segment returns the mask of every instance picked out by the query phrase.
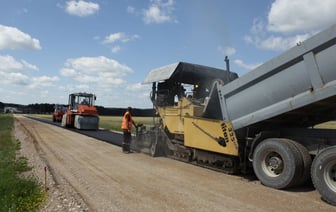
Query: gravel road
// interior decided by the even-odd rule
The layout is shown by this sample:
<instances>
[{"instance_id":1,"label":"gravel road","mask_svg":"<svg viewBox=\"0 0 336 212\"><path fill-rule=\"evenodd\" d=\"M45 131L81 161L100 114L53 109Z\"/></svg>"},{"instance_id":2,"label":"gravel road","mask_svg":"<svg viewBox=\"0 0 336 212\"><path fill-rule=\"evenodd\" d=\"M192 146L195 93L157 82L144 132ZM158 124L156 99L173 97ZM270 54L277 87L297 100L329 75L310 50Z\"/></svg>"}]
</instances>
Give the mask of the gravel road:
<instances>
[{"instance_id":1,"label":"gravel road","mask_svg":"<svg viewBox=\"0 0 336 212\"><path fill-rule=\"evenodd\" d=\"M155 158L139 153L123 154L119 147L67 130L30 119L20 115L15 115L15 136L21 143L21 149L20 154L26 156L34 167L32 174L38 178L48 191L48 198L40 211L222 211L336 211L336 208L322 201L317 191L310 185L290 191L276 190L263 186L256 180L250 180L243 176L228 175L163 157ZM46 166L46 184L44 168Z\"/></svg>"}]
</instances>

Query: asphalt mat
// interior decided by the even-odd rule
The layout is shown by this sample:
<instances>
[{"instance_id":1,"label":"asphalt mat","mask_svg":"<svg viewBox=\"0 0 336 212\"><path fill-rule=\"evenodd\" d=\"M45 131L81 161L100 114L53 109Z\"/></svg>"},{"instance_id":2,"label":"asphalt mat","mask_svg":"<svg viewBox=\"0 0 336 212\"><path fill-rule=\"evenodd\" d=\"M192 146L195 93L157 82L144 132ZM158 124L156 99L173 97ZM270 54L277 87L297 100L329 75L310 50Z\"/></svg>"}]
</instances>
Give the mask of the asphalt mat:
<instances>
[{"instance_id":1,"label":"asphalt mat","mask_svg":"<svg viewBox=\"0 0 336 212\"><path fill-rule=\"evenodd\" d=\"M120 133L113 132L108 130L101 129L97 130L81 130L73 128L64 128L84 135L115 145L120 146L122 145L123 138L123 135ZM55 126L61 127L61 124L58 122L54 122L51 120L44 119L35 117L27 116L26 117L39 121L46 123L51 124Z\"/></svg>"}]
</instances>

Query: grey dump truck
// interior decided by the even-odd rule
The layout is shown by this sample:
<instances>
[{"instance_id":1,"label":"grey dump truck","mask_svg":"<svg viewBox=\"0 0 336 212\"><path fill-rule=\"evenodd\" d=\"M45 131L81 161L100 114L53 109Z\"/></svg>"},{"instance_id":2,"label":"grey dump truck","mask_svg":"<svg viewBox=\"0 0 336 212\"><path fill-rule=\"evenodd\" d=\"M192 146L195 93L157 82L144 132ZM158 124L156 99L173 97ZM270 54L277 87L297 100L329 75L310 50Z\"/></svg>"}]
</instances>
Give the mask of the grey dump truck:
<instances>
[{"instance_id":1,"label":"grey dump truck","mask_svg":"<svg viewBox=\"0 0 336 212\"><path fill-rule=\"evenodd\" d=\"M331 204L336 205L336 129L317 127L322 123L335 120L336 116L336 24L310 38L240 77L231 71L182 62L158 68L151 71L145 79L143 83L153 83L151 98L157 112L154 125L151 129L142 128L138 130L137 137L139 144L148 147L151 155L165 154L170 157L233 173L237 171L244 172L252 169L263 185L278 189L283 189L304 184L310 179L324 200ZM201 89L203 93L195 93Z\"/></svg>"}]
</instances>

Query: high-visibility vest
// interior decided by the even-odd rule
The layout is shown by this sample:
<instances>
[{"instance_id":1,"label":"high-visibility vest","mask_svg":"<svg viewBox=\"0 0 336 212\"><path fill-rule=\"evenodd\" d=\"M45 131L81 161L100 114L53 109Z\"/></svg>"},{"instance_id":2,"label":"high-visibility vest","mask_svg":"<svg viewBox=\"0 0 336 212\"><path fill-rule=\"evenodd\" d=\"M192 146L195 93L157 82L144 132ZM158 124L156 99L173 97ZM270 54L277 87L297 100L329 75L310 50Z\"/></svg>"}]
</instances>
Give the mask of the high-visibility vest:
<instances>
[{"instance_id":1,"label":"high-visibility vest","mask_svg":"<svg viewBox=\"0 0 336 212\"><path fill-rule=\"evenodd\" d=\"M131 130L133 121L132 118L131 114L128 110L127 112L125 112L124 116L123 116L121 128L125 130ZM129 115L129 122L127 119L127 115Z\"/></svg>"}]
</instances>

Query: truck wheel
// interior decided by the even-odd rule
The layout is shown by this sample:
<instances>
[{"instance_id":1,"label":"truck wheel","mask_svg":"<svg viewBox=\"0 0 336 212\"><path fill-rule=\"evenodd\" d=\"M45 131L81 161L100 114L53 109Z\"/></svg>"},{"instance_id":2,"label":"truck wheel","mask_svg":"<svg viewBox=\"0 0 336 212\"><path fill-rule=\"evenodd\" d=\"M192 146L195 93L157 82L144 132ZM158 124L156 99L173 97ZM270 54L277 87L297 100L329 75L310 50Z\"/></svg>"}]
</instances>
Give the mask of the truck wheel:
<instances>
[{"instance_id":1,"label":"truck wheel","mask_svg":"<svg viewBox=\"0 0 336 212\"><path fill-rule=\"evenodd\" d=\"M305 184L310 178L310 172L312 161L311 157L307 149L301 144L297 142L292 140L287 140L290 142L295 145L295 146L301 155L301 157L303 168L301 177L298 177L295 184L297 186Z\"/></svg>"},{"instance_id":2,"label":"truck wheel","mask_svg":"<svg viewBox=\"0 0 336 212\"><path fill-rule=\"evenodd\" d=\"M311 174L313 183L315 187L321 195L322 199L331 204L336 206L336 147L328 147L318 154L313 161L313 163L311 169Z\"/></svg>"},{"instance_id":3,"label":"truck wheel","mask_svg":"<svg viewBox=\"0 0 336 212\"><path fill-rule=\"evenodd\" d=\"M253 155L253 168L256 175L262 184L272 188L281 189L292 187L296 182L296 178L302 176L302 163L301 156L295 146L286 139L273 138L267 139L261 142L256 148Z\"/></svg>"}]
</instances>

